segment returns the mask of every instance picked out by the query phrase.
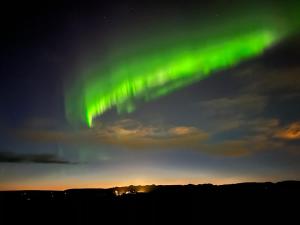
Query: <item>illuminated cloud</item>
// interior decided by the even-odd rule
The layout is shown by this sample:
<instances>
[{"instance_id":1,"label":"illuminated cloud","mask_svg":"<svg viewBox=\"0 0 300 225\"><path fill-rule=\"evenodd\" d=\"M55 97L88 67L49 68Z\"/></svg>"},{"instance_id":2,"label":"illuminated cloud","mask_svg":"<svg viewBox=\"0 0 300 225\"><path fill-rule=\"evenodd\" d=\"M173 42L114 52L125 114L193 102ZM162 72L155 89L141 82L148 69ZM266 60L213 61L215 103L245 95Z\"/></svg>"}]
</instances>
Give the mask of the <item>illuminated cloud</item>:
<instances>
[{"instance_id":1,"label":"illuminated cloud","mask_svg":"<svg viewBox=\"0 0 300 225\"><path fill-rule=\"evenodd\" d=\"M26 130L18 131L17 135L22 138L36 142L61 143L72 145L78 145L111 146L120 149L124 149L132 151L152 151L167 150L198 151L206 154L233 157L240 157L258 153L262 151L283 149L288 149L293 148L285 145L281 139L291 138L292 134L294 139L299 138L299 123L296 123L287 128L282 128L278 119L257 118L253 120L248 120L245 118L239 121L239 126L233 129L225 130L222 126L219 130L217 127L214 131L208 132L196 127L186 126L147 125L135 120L129 119L120 120L113 123L106 124L97 122L92 129L84 128L77 131L43 130ZM216 140L214 136L237 130L236 129L247 131L247 135L241 135L237 137L229 139L222 139Z\"/></svg>"},{"instance_id":2,"label":"illuminated cloud","mask_svg":"<svg viewBox=\"0 0 300 225\"><path fill-rule=\"evenodd\" d=\"M274 136L281 139L290 140L300 140L300 122L295 122L293 123L292 123L286 127L276 132Z\"/></svg>"},{"instance_id":3,"label":"illuminated cloud","mask_svg":"<svg viewBox=\"0 0 300 225\"><path fill-rule=\"evenodd\" d=\"M209 143L207 141L212 140L212 135L196 127L184 126L162 126L144 125L137 121L128 119L109 124L99 124L91 129L85 129L75 132L52 131L46 130L19 131L18 136L35 142L62 143L73 145L82 144L102 146L100 145L112 146L133 151L145 150L143 151L172 150L189 150L203 152L207 154L234 157L244 156L254 152L248 140L241 139L227 140Z\"/></svg>"},{"instance_id":4,"label":"illuminated cloud","mask_svg":"<svg viewBox=\"0 0 300 225\"><path fill-rule=\"evenodd\" d=\"M160 149L199 149L201 143L209 139L210 134L196 127L184 126L162 126L144 125L137 121L127 119L129 120L123 120L110 124L99 124L91 129L84 129L77 131L35 130L19 130L16 132L17 136L37 142L64 143L69 144L80 144L103 145L108 145L117 146L120 148L125 148L129 150L147 149L151 150Z\"/></svg>"},{"instance_id":5,"label":"illuminated cloud","mask_svg":"<svg viewBox=\"0 0 300 225\"><path fill-rule=\"evenodd\" d=\"M166 148L170 149L175 148L193 148L197 146L202 142L209 138L209 134L206 132L194 127L178 126L173 127L161 126L147 126L133 120L122 120L113 124L103 127L98 128L96 127L88 131L94 132L93 140L96 142L109 144L113 145L117 145L131 149L145 149Z\"/></svg>"},{"instance_id":6,"label":"illuminated cloud","mask_svg":"<svg viewBox=\"0 0 300 225\"><path fill-rule=\"evenodd\" d=\"M179 136L184 135L192 135L198 132L198 129L197 129L193 127L186 127L181 126L177 127L174 127L170 129L169 128L169 133L172 134Z\"/></svg>"}]
</instances>

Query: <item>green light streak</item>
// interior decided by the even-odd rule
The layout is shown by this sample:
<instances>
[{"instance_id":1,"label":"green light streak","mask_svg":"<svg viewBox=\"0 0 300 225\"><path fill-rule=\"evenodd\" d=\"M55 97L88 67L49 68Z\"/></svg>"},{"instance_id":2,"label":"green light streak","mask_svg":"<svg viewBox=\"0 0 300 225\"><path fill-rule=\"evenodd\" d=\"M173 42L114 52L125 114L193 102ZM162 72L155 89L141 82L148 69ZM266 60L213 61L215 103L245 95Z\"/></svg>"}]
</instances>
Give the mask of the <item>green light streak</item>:
<instances>
[{"instance_id":1,"label":"green light streak","mask_svg":"<svg viewBox=\"0 0 300 225\"><path fill-rule=\"evenodd\" d=\"M219 41L215 41L211 44L197 44L176 46L170 49L158 51L150 54L137 57L133 57L118 63L110 70L103 70L98 72L106 74L100 74L94 78L86 81L80 91L83 103L83 111L80 119L85 121L88 126L92 126L93 120L96 116L99 116L113 107L116 106L119 112L125 111L131 113L134 109L134 100L139 99L146 101L165 95L177 89L204 78L210 75L215 71L231 67L245 59L255 56L261 53L276 40L277 36L272 32L267 30L263 30L237 36L233 38L223 38Z\"/></svg>"},{"instance_id":2,"label":"green light streak","mask_svg":"<svg viewBox=\"0 0 300 225\"><path fill-rule=\"evenodd\" d=\"M168 94L178 89L205 78L217 71L233 67L243 61L262 54L265 50L284 38L298 32L300 25L299 15L300 3L289 4L285 2L281 4L272 4L272 7L261 5L249 4L246 8L242 2L240 7L222 12L223 17L211 17L209 13L198 17L196 22L193 16L181 25L172 19L159 20L149 24L137 23L125 28L121 27L116 34L108 34L107 46L101 44L107 51L100 54L101 58L94 64L89 61L83 67L75 81L69 84L65 92L65 108L67 120L73 124L83 123L91 127L95 118L116 107L118 113L135 111L135 101L148 101ZM141 27L133 28L141 24Z\"/></svg>"}]
</instances>

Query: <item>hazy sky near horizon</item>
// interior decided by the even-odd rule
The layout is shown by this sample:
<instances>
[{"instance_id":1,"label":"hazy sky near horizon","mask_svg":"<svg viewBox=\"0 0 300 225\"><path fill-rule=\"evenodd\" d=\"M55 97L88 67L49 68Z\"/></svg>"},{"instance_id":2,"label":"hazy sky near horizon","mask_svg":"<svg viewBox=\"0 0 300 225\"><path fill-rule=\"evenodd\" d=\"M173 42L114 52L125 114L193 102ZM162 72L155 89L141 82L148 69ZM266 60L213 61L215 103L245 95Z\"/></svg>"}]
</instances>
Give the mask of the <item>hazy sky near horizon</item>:
<instances>
[{"instance_id":1,"label":"hazy sky near horizon","mask_svg":"<svg viewBox=\"0 0 300 225\"><path fill-rule=\"evenodd\" d=\"M242 5L237 1L216 1L157 3L137 2L131 1L120 3L49 4L32 7L28 4L16 6L5 5L6 12L1 17L2 36L0 70L0 190L23 189L61 189L87 187L107 187L127 185L209 183L217 184L256 181L300 180L300 174L300 43L298 15L299 3L292 1L277 3L270 1L251 1Z\"/></svg>"}]
</instances>

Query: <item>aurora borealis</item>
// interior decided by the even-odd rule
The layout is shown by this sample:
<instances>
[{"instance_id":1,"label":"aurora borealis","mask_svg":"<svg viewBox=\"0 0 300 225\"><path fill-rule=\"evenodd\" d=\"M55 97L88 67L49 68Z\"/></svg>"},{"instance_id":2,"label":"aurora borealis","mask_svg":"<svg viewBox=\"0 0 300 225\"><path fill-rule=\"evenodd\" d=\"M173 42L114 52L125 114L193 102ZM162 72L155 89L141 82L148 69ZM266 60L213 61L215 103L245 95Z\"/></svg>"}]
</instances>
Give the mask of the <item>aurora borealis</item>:
<instances>
[{"instance_id":1,"label":"aurora borealis","mask_svg":"<svg viewBox=\"0 0 300 225\"><path fill-rule=\"evenodd\" d=\"M272 31L267 30L251 32L247 34L234 35L233 37L220 40L216 40L203 46L197 42L188 46L176 46L172 49L156 52L154 54L131 58L123 63L116 64L111 71L105 70L94 72L99 74L99 76L84 83L82 90L75 89L74 91L83 96L82 98L74 99L69 98L67 104L67 111L69 110L70 118L79 112L84 112L80 119L91 126L93 118L104 113L112 107L115 106L121 111L124 107L127 112L131 112L134 107L134 99L139 98L146 100L155 98L159 96L167 94L177 88L182 87L211 75L214 71L227 68L235 65L244 59L260 54L277 39L278 34ZM76 101L74 108L71 107ZM84 102L77 102L81 99ZM84 107L83 111L80 107ZM101 73L104 74L102 78Z\"/></svg>"},{"instance_id":2,"label":"aurora borealis","mask_svg":"<svg viewBox=\"0 0 300 225\"><path fill-rule=\"evenodd\" d=\"M244 14L233 14L238 20L226 19L214 29L210 28L217 24L213 21L208 29L201 21L194 22L193 26L179 27L174 31L162 35L161 29L169 29L159 24L155 24L156 29L144 40L136 40L135 36L129 34L121 44L108 49L109 54L99 59L94 64L85 66L78 74L73 84L68 86L65 95L66 115L71 123L84 123L91 127L94 118L115 107L119 113L135 111L135 101L145 101L169 94L175 90L191 84L211 75L215 72L233 67L246 60L260 55L271 46L288 37L294 33L298 23L293 21L294 18L286 18L278 23L278 16L267 10L262 13L258 11L256 17L252 17L246 10ZM287 7L291 13L290 17L294 17L296 8ZM143 29L135 32L144 33Z\"/></svg>"},{"instance_id":3,"label":"aurora borealis","mask_svg":"<svg viewBox=\"0 0 300 225\"><path fill-rule=\"evenodd\" d=\"M23 189L58 189L88 187L108 187L125 185L210 183L219 184L240 182L294 180L300 179L299 134L300 91L299 36L300 30L299 3L295 1L276 2L269 0L239 1L212 0L208 1L181 1L167 2L125 1L121 3L102 2L77 4L73 3L50 4L35 10L24 3L24 7L7 6L8 15L2 15L3 43L1 56L0 113L0 190Z\"/></svg>"}]
</instances>

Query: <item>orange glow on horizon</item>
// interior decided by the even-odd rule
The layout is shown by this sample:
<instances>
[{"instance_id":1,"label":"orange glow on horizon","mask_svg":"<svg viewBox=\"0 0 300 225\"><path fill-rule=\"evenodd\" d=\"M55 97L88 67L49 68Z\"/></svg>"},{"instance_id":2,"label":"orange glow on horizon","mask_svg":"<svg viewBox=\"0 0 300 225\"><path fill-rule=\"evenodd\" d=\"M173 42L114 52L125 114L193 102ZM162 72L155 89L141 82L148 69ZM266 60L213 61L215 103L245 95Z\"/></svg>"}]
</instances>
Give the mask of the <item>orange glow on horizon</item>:
<instances>
[{"instance_id":1,"label":"orange glow on horizon","mask_svg":"<svg viewBox=\"0 0 300 225\"><path fill-rule=\"evenodd\" d=\"M123 181L115 182L117 181L95 182L78 180L50 181L34 181L29 183L13 182L9 182L0 184L0 191L21 190L59 190L87 188L104 188L123 187L132 185L136 186L157 185L176 185L199 184L206 184L208 183L216 185L229 184L247 182L255 180L256 181L267 181L263 179L252 178L237 178L215 178L205 179L201 178L185 179L175 179L171 178L167 179L137 179L133 180Z\"/></svg>"}]
</instances>

